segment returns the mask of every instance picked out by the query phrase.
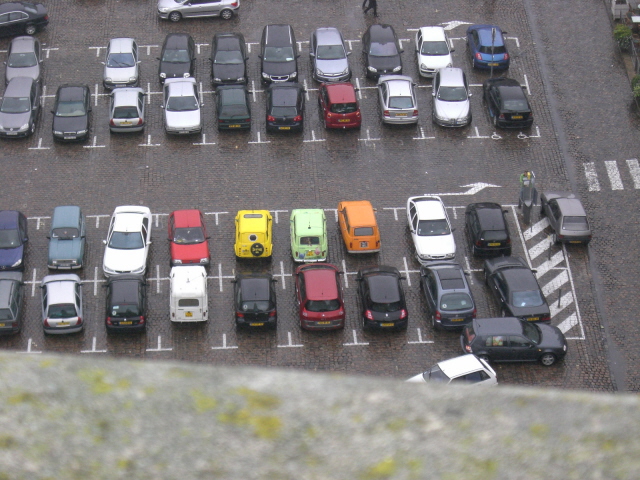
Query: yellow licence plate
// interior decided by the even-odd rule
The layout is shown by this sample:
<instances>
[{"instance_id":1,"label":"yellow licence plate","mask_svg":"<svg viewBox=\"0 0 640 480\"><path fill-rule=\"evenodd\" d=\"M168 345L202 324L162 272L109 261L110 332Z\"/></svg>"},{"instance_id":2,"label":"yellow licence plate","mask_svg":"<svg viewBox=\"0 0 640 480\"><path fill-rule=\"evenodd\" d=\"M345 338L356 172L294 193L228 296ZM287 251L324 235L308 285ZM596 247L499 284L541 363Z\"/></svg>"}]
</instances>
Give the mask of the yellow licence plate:
<instances>
[{"instance_id":1,"label":"yellow licence plate","mask_svg":"<svg viewBox=\"0 0 640 480\"><path fill-rule=\"evenodd\" d=\"M67 322L61 321L63 322L58 322L57 327L62 327L71 325Z\"/></svg>"},{"instance_id":2,"label":"yellow licence plate","mask_svg":"<svg viewBox=\"0 0 640 480\"><path fill-rule=\"evenodd\" d=\"M573 240L575 241L569 241L569 243L575 243L573 244L582 243L582 241Z\"/></svg>"},{"instance_id":3,"label":"yellow licence plate","mask_svg":"<svg viewBox=\"0 0 640 480\"><path fill-rule=\"evenodd\" d=\"M329 325L332 323L329 321L318 321L317 324L320 325Z\"/></svg>"},{"instance_id":4,"label":"yellow licence plate","mask_svg":"<svg viewBox=\"0 0 640 480\"><path fill-rule=\"evenodd\" d=\"M392 323L381 323L381 327L392 327L396 324Z\"/></svg>"},{"instance_id":5,"label":"yellow licence plate","mask_svg":"<svg viewBox=\"0 0 640 480\"><path fill-rule=\"evenodd\" d=\"M121 325L132 325L133 322L131 321L122 321L118 324Z\"/></svg>"},{"instance_id":6,"label":"yellow licence plate","mask_svg":"<svg viewBox=\"0 0 640 480\"><path fill-rule=\"evenodd\" d=\"M345 123L350 122L350 119L338 119L338 122Z\"/></svg>"},{"instance_id":7,"label":"yellow licence plate","mask_svg":"<svg viewBox=\"0 0 640 480\"><path fill-rule=\"evenodd\" d=\"M464 320L463 318L454 318L450 320L453 322L460 322Z\"/></svg>"},{"instance_id":8,"label":"yellow licence plate","mask_svg":"<svg viewBox=\"0 0 640 480\"><path fill-rule=\"evenodd\" d=\"M407 115L407 113L396 113L395 116L398 117L406 117Z\"/></svg>"},{"instance_id":9,"label":"yellow licence plate","mask_svg":"<svg viewBox=\"0 0 640 480\"><path fill-rule=\"evenodd\" d=\"M0 327L5 327L5 323L0 323Z\"/></svg>"},{"instance_id":10,"label":"yellow licence plate","mask_svg":"<svg viewBox=\"0 0 640 480\"><path fill-rule=\"evenodd\" d=\"M193 317L193 312L188 311L186 312L185 313L185 317Z\"/></svg>"},{"instance_id":11,"label":"yellow licence plate","mask_svg":"<svg viewBox=\"0 0 640 480\"><path fill-rule=\"evenodd\" d=\"M488 63L488 66L492 66L494 67L499 66L499 63Z\"/></svg>"},{"instance_id":12,"label":"yellow licence plate","mask_svg":"<svg viewBox=\"0 0 640 480\"><path fill-rule=\"evenodd\" d=\"M132 122L128 121L122 121L120 124L120 125L125 126L132 125Z\"/></svg>"},{"instance_id":13,"label":"yellow licence plate","mask_svg":"<svg viewBox=\"0 0 640 480\"><path fill-rule=\"evenodd\" d=\"M539 319L539 317L531 317L527 318L527 321L538 321Z\"/></svg>"},{"instance_id":14,"label":"yellow licence plate","mask_svg":"<svg viewBox=\"0 0 640 480\"><path fill-rule=\"evenodd\" d=\"M291 127L287 126L280 126L279 129L282 130L290 130Z\"/></svg>"},{"instance_id":15,"label":"yellow licence plate","mask_svg":"<svg viewBox=\"0 0 640 480\"><path fill-rule=\"evenodd\" d=\"M233 125L228 125L229 128L239 128L242 126L238 124L231 124Z\"/></svg>"},{"instance_id":16,"label":"yellow licence plate","mask_svg":"<svg viewBox=\"0 0 640 480\"><path fill-rule=\"evenodd\" d=\"M314 256L315 254L315 252L313 251L307 251L306 256L311 257L309 256Z\"/></svg>"},{"instance_id":17,"label":"yellow licence plate","mask_svg":"<svg viewBox=\"0 0 640 480\"><path fill-rule=\"evenodd\" d=\"M523 119L523 116L521 115L513 115L512 114L511 119L516 120Z\"/></svg>"},{"instance_id":18,"label":"yellow licence plate","mask_svg":"<svg viewBox=\"0 0 640 480\"><path fill-rule=\"evenodd\" d=\"M499 246L501 245L498 241L497 243L493 242L495 243L488 243L488 246Z\"/></svg>"},{"instance_id":19,"label":"yellow licence plate","mask_svg":"<svg viewBox=\"0 0 640 480\"><path fill-rule=\"evenodd\" d=\"M263 321L262 323L250 323L250 327L251 326L255 327L264 326L264 325Z\"/></svg>"}]
</instances>

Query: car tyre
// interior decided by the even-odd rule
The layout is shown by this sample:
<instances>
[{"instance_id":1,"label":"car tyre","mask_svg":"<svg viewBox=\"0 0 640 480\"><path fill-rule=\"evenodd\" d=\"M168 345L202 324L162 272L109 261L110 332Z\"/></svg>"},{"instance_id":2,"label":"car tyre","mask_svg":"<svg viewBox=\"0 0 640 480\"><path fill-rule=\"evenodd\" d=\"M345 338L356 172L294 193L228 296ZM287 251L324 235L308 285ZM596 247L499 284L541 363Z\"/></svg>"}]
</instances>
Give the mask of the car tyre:
<instances>
[{"instance_id":1,"label":"car tyre","mask_svg":"<svg viewBox=\"0 0 640 480\"><path fill-rule=\"evenodd\" d=\"M549 366L553 365L556 361L556 356L552 353L545 353L540 357L540 361L543 365L548 367Z\"/></svg>"},{"instance_id":2,"label":"car tyre","mask_svg":"<svg viewBox=\"0 0 640 480\"><path fill-rule=\"evenodd\" d=\"M33 135L35 132L36 128L35 123L32 123L30 127L30 135Z\"/></svg>"},{"instance_id":3,"label":"car tyre","mask_svg":"<svg viewBox=\"0 0 640 480\"><path fill-rule=\"evenodd\" d=\"M484 281L485 285L489 286L489 276L487 271L485 268L484 273Z\"/></svg>"},{"instance_id":4,"label":"car tyre","mask_svg":"<svg viewBox=\"0 0 640 480\"><path fill-rule=\"evenodd\" d=\"M171 12L168 17L169 20L173 22L177 22L181 20L182 16L179 12Z\"/></svg>"},{"instance_id":5,"label":"car tyre","mask_svg":"<svg viewBox=\"0 0 640 480\"><path fill-rule=\"evenodd\" d=\"M494 116L493 117L493 123L494 127L498 128L498 116L496 115Z\"/></svg>"},{"instance_id":6,"label":"car tyre","mask_svg":"<svg viewBox=\"0 0 640 480\"><path fill-rule=\"evenodd\" d=\"M37 29L35 25L30 25L32 24L25 26L25 34L28 35L33 35L35 34Z\"/></svg>"},{"instance_id":7,"label":"car tyre","mask_svg":"<svg viewBox=\"0 0 640 480\"><path fill-rule=\"evenodd\" d=\"M225 9L221 11L220 16L222 19L226 20L230 20L233 16L233 11L229 9Z\"/></svg>"}]
</instances>

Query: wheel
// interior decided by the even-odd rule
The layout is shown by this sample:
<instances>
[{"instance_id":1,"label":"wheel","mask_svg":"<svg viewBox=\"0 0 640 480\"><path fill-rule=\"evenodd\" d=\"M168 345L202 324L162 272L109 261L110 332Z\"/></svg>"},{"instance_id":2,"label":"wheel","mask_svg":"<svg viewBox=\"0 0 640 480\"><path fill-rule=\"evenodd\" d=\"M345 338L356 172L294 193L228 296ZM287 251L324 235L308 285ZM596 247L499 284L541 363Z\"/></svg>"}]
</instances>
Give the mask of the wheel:
<instances>
[{"instance_id":1,"label":"wheel","mask_svg":"<svg viewBox=\"0 0 640 480\"><path fill-rule=\"evenodd\" d=\"M484 279L485 285L489 285L488 277L488 273L485 269L484 272Z\"/></svg>"},{"instance_id":2,"label":"wheel","mask_svg":"<svg viewBox=\"0 0 640 480\"><path fill-rule=\"evenodd\" d=\"M226 10L222 10L220 14L221 18L225 20L230 20L233 16L233 11L229 9L224 9Z\"/></svg>"},{"instance_id":3,"label":"wheel","mask_svg":"<svg viewBox=\"0 0 640 480\"><path fill-rule=\"evenodd\" d=\"M30 135L34 134L34 133L36 129L35 123L32 123L30 129Z\"/></svg>"},{"instance_id":4,"label":"wheel","mask_svg":"<svg viewBox=\"0 0 640 480\"><path fill-rule=\"evenodd\" d=\"M25 28L25 33L28 35L33 35L36 33L36 29L37 30L35 25L27 25Z\"/></svg>"},{"instance_id":5,"label":"wheel","mask_svg":"<svg viewBox=\"0 0 640 480\"><path fill-rule=\"evenodd\" d=\"M472 246L472 254L474 257L479 256L479 253L475 244L473 245Z\"/></svg>"},{"instance_id":6,"label":"wheel","mask_svg":"<svg viewBox=\"0 0 640 480\"><path fill-rule=\"evenodd\" d=\"M549 366L553 365L556 361L556 356L552 353L544 353L540 358L540 362L545 366Z\"/></svg>"},{"instance_id":7,"label":"wheel","mask_svg":"<svg viewBox=\"0 0 640 480\"><path fill-rule=\"evenodd\" d=\"M486 355L477 355L478 358L486 362L486 363L490 363L488 362L490 361L488 356Z\"/></svg>"},{"instance_id":8,"label":"wheel","mask_svg":"<svg viewBox=\"0 0 640 480\"><path fill-rule=\"evenodd\" d=\"M434 330L438 328L437 325L437 324L435 320L435 315L431 315L431 322L432 326L434 329Z\"/></svg>"},{"instance_id":9,"label":"wheel","mask_svg":"<svg viewBox=\"0 0 640 480\"><path fill-rule=\"evenodd\" d=\"M551 237L552 243L553 244L557 244L558 242L557 234L554 232Z\"/></svg>"},{"instance_id":10,"label":"wheel","mask_svg":"<svg viewBox=\"0 0 640 480\"><path fill-rule=\"evenodd\" d=\"M498 128L498 117L496 114L493 118L493 123L494 127Z\"/></svg>"},{"instance_id":11,"label":"wheel","mask_svg":"<svg viewBox=\"0 0 640 480\"><path fill-rule=\"evenodd\" d=\"M180 13L178 12L171 12L168 17L170 21L175 22L176 22L180 21L182 17Z\"/></svg>"}]
</instances>

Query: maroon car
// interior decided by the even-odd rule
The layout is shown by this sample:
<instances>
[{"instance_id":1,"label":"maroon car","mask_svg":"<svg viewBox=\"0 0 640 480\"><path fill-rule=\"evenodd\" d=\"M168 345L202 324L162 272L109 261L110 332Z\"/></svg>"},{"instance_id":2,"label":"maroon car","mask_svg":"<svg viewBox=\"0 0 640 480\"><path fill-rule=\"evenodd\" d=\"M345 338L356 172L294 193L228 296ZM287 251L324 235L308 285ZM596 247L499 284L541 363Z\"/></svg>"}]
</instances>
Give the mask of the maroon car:
<instances>
[{"instance_id":1,"label":"maroon car","mask_svg":"<svg viewBox=\"0 0 640 480\"><path fill-rule=\"evenodd\" d=\"M345 310L343 298L343 291L340 277L341 273L335 265L321 263L303 265L297 268L295 276L297 301L299 308L299 315L301 328L307 330L330 330L344 328L345 320Z\"/></svg>"},{"instance_id":2,"label":"maroon car","mask_svg":"<svg viewBox=\"0 0 640 480\"><path fill-rule=\"evenodd\" d=\"M169 217L168 228L168 236L170 243L171 265L194 264L208 265L210 261L210 253L208 243L208 238L204 224L202 213L196 209L189 210L178 210L171 213Z\"/></svg>"}]
</instances>

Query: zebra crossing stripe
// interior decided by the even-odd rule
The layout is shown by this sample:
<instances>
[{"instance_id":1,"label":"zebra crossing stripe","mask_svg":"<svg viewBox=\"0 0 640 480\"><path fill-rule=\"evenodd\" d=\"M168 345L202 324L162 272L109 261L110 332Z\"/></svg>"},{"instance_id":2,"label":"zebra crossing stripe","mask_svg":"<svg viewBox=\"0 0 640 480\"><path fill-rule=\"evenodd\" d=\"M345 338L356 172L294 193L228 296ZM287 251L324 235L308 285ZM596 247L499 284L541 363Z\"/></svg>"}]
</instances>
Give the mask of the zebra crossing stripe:
<instances>
[{"instance_id":1,"label":"zebra crossing stripe","mask_svg":"<svg viewBox=\"0 0 640 480\"><path fill-rule=\"evenodd\" d=\"M595 162L586 162L584 164L585 174L587 181L589 191L600 191L600 186L595 168Z\"/></svg>"},{"instance_id":2,"label":"zebra crossing stripe","mask_svg":"<svg viewBox=\"0 0 640 480\"><path fill-rule=\"evenodd\" d=\"M635 159L630 159L626 160L627 165L633 180L635 190L636 189L640 189L640 167L637 159L633 158Z\"/></svg>"},{"instance_id":3,"label":"zebra crossing stripe","mask_svg":"<svg viewBox=\"0 0 640 480\"><path fill-rule=\"evenodd\" d=\"M578 318L576 313L573 313L562 322L558 325L558 327L562 332L563 334L575 326L578 325Z\"/></svg>"},{"instance_id":4,"label":"zebra crossing stripe","mask_svg":"<svg viewBox=\"0 0 640 480\"><path fill-rule=\"evenodd\" d=\"M541 254L547 251L551 246L553 244L552 239L549 235L529 250L529 254L530 260L537 258Z\"/></svg>"},{"instance_id":5,"label":"zebra crossing stripe","mask_svg":"<svg viewBox=\"0 0 640 480\"><path fill-rule=\"evenodd\" d=\"M549 220L545 217L532 226L528 229L523 232L524 239L528 241L539 233L546 228L549 224Z\"/></svg>"},{"instance_id":6,"label":"zebra crossing stripe","mask_svg":"<svg viewBox=\"0 0 640 480\"><path fill-rule=\"evenodd\" d=\"M565 308L573 303L574 298L573 294L570 290L569 292L563 295L560 300L560 306L557 301L549 305L551 318L553 318Z\"/></svg>"},{"instance_id":7,"label":"zebra crossing stripe","mask_svg":"<svg viewBox=\"0 0 640 480\"><path fill-rule=\"evenodd\" d=\"M564 260L564 256L562 251L558 252L549 259L539 266L534 268L537 270L536 277L539 278L541 277L551 269Z\"/></svg>"},{"instance_id":8,"label":"zebra crossing stripe","mask_svg":"<svg viewBox=\"0 0 640 480\"><path fill-rule=\"evenodd\" d=\"M617 161L612 160L610 161L604 161L605 165L609 178L611 185L611 190L622 190L624 189L620 175L617 165Z\"/></svg>"},{"instance_id":9,"label":"zebra crossing stripe","mask_svg":"<svg viewBox=\"0 0 640 480\"><path fill-rule=\"evenodd\" d=\"M568 272L564 270L551 281L545 285L542 289L542 291L545 296L546 297L569 281Z\"/></svg>"}]
</instances>

